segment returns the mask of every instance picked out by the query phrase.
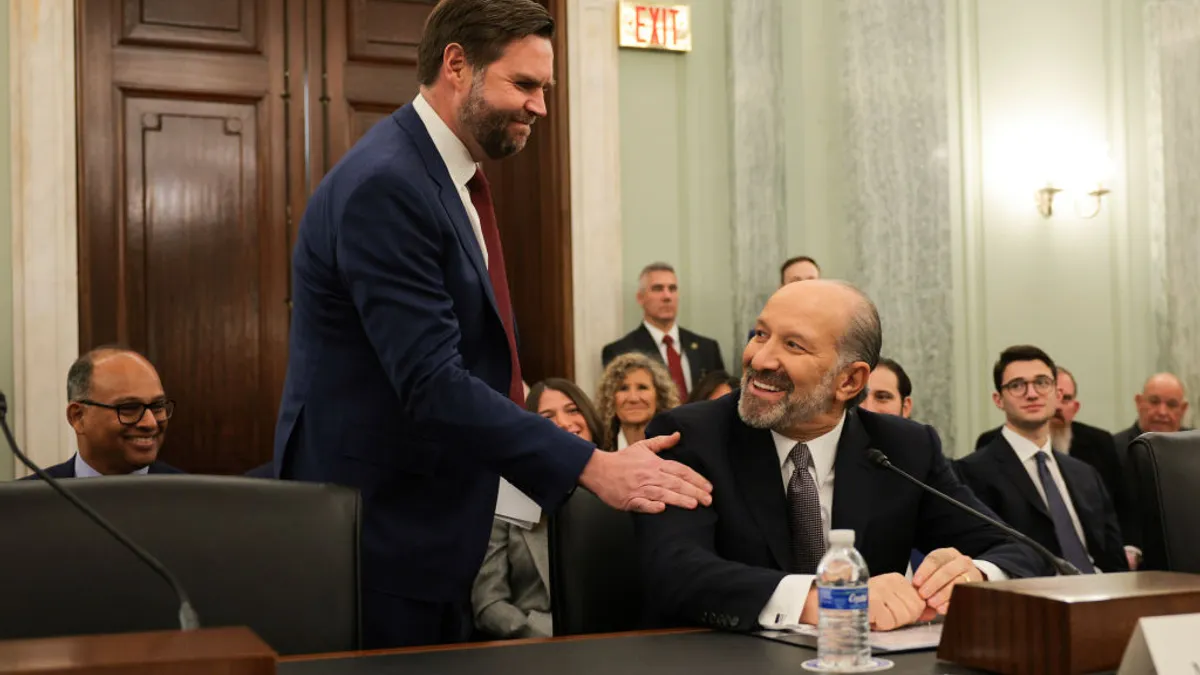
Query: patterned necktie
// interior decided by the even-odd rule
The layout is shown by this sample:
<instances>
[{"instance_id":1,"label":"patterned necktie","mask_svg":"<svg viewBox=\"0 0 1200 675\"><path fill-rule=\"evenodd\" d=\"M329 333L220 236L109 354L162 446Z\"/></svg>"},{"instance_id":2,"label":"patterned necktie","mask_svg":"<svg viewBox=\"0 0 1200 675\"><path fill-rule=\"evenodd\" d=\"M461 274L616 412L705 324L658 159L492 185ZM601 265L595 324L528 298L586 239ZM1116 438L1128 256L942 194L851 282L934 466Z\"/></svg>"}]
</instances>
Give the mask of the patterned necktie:
<instances>
[{"instance_id":1,"label":"patterned necktie","mask_svg":"<svg viewBox=\"0 0 1200 675\"><path fill-rule=\"evenodd\" d=\"M674 340L671 335L664 335L663 342L667 348L667 362L669 374L679 390L680 400L686 400L688 395L686 380L683 371L680 353L674 347Z\"/></svg>"},{"instance_id":2,"label":"patterned necktie","mask_svg":"<svg viewBox=\"0 0 1200 675\"><path fill-rule=\"evenodd\" d=\"M808 469L812 462L808 446L799 442L789 453L794 469L787 488L791 535L792 566L791 573L808 575L815 574L818 565L826 550L818 488L816 482Z\"/></svg>"},{"instance_id":3,"label":"patterned necktie","mask_svg":"<svg viewBox=\"0 0 1200 675\"><path fill-rule=\"evenodd\" d=\"M1035 456L1037 461L1039 477L1041 481L1056 535L1063 557L1085 574L1093 574L1095 570L1083 545L1075 529L1063 496L1054 480L1047 463L1049 458L1047 452L1039 451Z\"/></svg>"},{"instance_id":4,"label":"patterned necktie","mask_svg":"<svg viewBox=\"0 0 1200 675\"><path fill-rule=\"evenodd\" d=\"M481 168L474 175L467 184L472 203L477 213L488 257L488 274L509 347L511 364L511 375L508 394L510 399L519 405L524 405L525 401L521 372L515 337L514 319L506 273L503 252L493 207L489 184Z\"/></svg>"}]
</instances>

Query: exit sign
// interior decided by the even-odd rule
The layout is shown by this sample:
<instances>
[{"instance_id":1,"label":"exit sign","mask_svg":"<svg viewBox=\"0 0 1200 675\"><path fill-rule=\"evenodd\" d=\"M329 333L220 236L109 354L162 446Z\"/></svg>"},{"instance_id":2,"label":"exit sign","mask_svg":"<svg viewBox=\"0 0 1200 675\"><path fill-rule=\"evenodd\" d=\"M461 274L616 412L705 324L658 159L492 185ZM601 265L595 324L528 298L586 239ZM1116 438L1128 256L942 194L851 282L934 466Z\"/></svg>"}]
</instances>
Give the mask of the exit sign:
<instances>
[{"instance_id":1,"label":"exit sign","mask_svg":"<svg viewBox=\"0 0 1200 675\"><path fill-rule=\"evenodd\" d=\"M622 0L620 4L619 21L620 46L636 48L686 52L692 49L690 17L690 7L686 5L659 5Z\"/></svg>"}]
</instances>

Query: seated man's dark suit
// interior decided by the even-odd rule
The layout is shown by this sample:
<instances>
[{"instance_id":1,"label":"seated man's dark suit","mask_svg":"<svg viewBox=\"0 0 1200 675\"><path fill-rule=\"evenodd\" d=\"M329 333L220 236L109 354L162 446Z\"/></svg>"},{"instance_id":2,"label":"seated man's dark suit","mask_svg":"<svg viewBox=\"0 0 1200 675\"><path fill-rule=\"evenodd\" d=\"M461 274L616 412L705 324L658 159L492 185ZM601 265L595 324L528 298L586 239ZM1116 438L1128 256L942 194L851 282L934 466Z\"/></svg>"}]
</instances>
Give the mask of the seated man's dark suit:
<instances>
[{"instance_id":1,"label":"seated man's dark suit","mask_svg":"<svg viewBox=\"0 0 1200 675\"><path fill-rule=\"evenodd\" d=\"M1115 509L1125 545L1140 546L1140 525L1130 488L1130 484L1125 475L1113 435L1103 429L1074 421L1070 424L1072 437L1068 455L1091 465L1099 473ZM974 449L979 450L1001 436L1001 426L980 434Z\"/></svg>"},{"instance_id":2,"label":"seated man's dark suit","mask_svg":"<svg viewBox=\"0 0 1200 675\"><path fill-rule=\"evenodd\" d=\"M676 347L687 356L692 385L695 386L706 373L725 369L718 342L679 327L680 344ZM605 367L616 357L626 353L641 352L666 365L659 348L651 334L644 324L640 324L637 328L620 339L605 346L602 351L602 363Z\"/></svg>"},{"instance_id":3,"label":"seated man's dark suit","mask_svg":"<svg viewBox=\"0 0 1200 675\"><path fill-rule=\"evenodd\" d=\"M1063 555L1048 508L1019 457L1008 440L1001 435L983 448L955 462L955 469L966 485L1005 522L1038 542L1057 555ZM1091 465L1055 450L1054 457L1067 488L1071 502L1084 532L1084 545L1096 567L1105 572L1129 571L1122 536L1113 506L1100 475Z\"/></svg>"},{"instance_id":4,"label":"seated man's dark suit","mask_svg":"<svg viewBox=\"0 0 1200 675\"><path fill-rule=\"evenodd\" d=\"M44 468L44 471L52 477L57 479L76 478L75 465L75 457L73 456L66 461L59 464ZM181 474L185 472L161 461L155 461L149 465L149 474ZM31 474L22 478L22 480L28 480L37 479L36 475Z\"/></svg>"},{"instance_id":5,"label":"seated man's dark suit","mask_svg":"<svg viewBox=\"0 0 1200 675\"><path fill-rule=\"evenodd\" d=\"M681 441L662 455L689 465L713 482L713 506L689 511L669 507L663 514L636 516L649 611L659 620L679 620L744 631L757 629L759 615L785 576L791 559L789 517L779 458L771 432L748 427L737 413L740 391L717 400L688 405L660 415L647 428L648 437L681 431ZM852 409L847 415L834 459L832 529L851 529L872 576L890 572L905 574L912 551L954 547L966 555L989 561L1013 578L1051 574L1048 566L1030 549L892 473L868 462L867 449L876 448L886 453L894 465L981 511L989 511L955 477L941 451L934 429L902 418Z\"/></svg>"}]
</instances>

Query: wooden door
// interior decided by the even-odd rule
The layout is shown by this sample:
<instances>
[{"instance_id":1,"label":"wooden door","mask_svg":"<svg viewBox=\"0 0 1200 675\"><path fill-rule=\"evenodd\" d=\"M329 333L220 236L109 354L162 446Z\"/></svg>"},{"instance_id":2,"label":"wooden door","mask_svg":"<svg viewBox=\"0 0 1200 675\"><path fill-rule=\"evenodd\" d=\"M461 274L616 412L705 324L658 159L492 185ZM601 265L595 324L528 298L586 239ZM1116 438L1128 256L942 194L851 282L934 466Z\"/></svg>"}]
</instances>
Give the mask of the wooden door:
<instances>
[{"instance_id":1,"label":"wooden door","mask_svg":"<svg viewBox=\"0 0 1200 675\"><path fill-rule=\"evenodd\" d=\"M178 401L161 458L191 472L238 473L270 458L275 417L286 366L288 260L286 217L284 0L89 0L77 3L80 173L79 246L81 348L119 342L145 353L158 368L167 393Z\"/></svg>"},{"instance_id":2,"label":"wooden door","mask_svg":"<svg viewBox=\"0 0 1200 675\"><path fill-rule=\"evenodd\" d=\"M548 102L549 118L538 123L527 147L518 155L500 162L486 162L485 170L493 187L496 213L505 253L506 269L520 334L520 354L523 373L529 384L549 376L574 377L567 100L565 0L541 0L557 21L555 42L557 88ZM314 155L320 152L319 171L327 171L374 124L417 95L416 56L424 22L436 0L308 0L320 9L309 13L324 20L310 23L310 44L325 45L319 53L325 74L323 90L312 94L325 104L327 124L311 130Z\"/></svg>"}]
</instances>

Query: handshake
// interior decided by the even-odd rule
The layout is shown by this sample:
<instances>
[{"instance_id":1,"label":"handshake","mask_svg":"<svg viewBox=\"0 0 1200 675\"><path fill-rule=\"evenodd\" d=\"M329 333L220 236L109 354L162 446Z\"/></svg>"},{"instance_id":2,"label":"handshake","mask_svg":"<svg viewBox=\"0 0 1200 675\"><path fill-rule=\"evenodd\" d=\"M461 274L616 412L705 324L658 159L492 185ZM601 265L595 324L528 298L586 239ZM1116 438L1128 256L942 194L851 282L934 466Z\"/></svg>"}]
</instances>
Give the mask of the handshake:
<instances>
[{"instance_id":1,"label":"handshake","mask_svg":"<svg viewBox=\"0 0 1200 675\"><path fill-rule=\"evenodd\" d=\"M958 584L981 581L985 578L972 559L953 548L942 548L928 554L910 581L903 575L892 573L871 577L868 583L869 619L872 630L888 631L919 622L928 621L947 612L954 586ZM810 590L801 619L802 623L816 624L818 619L817 591L815 586Z\"/></svg>"}]
</instances>

